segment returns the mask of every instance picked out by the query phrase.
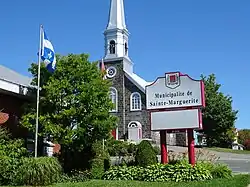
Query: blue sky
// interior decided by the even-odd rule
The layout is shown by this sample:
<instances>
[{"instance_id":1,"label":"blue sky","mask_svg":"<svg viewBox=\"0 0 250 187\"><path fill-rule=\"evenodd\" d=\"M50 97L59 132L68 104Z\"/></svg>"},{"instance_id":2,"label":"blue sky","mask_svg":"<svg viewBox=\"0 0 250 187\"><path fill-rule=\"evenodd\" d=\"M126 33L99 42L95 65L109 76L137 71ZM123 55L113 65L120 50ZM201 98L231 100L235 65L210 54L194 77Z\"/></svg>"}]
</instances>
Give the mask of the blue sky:
<instances>
[{"instance_id":1,"label":"blue sky","mask_svg":"<svg viewBox=\"0 0 250 187\"><path fill-rule=\"evenodd\" d=\"M135 72L145 79L151 81L169 71L180 71L188 74L194 78L199 78L200 74L208 75L215 72L218 82L222 84L221 91L233 97L233 108L239 110L238 120L236 124L237 128L250 127L249 108L249 86L250 78L247 73L250 69L250 0L237 1L233 0L211 0L207 1L195 0L177 0L173 1L167 0L125 0L125 6L127 26L131 34L129 48L129 54L134 63ZM10 68L22 74L30 76L27 70L31 62L38 60L36 54L38 49L39 35L39 24L43 24L48 36L51 40L57 53L64 55L71 53L90 53L90 60L99 60L104 54L104 41L103 32L106 26L108 18L109 0L78 0L70 1L48 0L38 1L30 0L20 1L9 0L1 2L0 11L1 35L0 50L1 64Z\"/></svg>"}]
</instances>

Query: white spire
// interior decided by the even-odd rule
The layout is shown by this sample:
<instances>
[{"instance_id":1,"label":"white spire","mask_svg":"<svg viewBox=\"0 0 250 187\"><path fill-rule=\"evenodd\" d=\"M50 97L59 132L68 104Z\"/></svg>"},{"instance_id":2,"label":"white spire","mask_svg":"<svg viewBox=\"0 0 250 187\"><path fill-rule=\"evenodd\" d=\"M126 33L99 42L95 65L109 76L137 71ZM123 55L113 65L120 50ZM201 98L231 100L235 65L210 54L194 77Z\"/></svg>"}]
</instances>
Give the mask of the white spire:
<instances>
[{"instance_id":1,"label":"white spire","mask_svg":"<svg viewBox=\"0 0 250 187\"><path fill-rule=\"evenodd\" d=\"M111 0L110 4L109 21L107 26L107 30L112 29L126 29L125 19L124 10L124 5L123 0Z\"/></svg>"},{"instance_id":2,"label":"white spire","mask_svg":"<svg viewBox=\"0 0 250 187\"><path fill-rule=\"evenodd\" d=\"M129 33L126 27L125 20L124 5L123 0L110 0L109 21L107 25L107 27L104 33L105 39L105 55L104 60L108 59L110 60L122 57L127 59L127 60L129 64L128 66L130 66L131 62L128 55L129 43L128 45L129 39Z\"/></svg>"}]
</instances>

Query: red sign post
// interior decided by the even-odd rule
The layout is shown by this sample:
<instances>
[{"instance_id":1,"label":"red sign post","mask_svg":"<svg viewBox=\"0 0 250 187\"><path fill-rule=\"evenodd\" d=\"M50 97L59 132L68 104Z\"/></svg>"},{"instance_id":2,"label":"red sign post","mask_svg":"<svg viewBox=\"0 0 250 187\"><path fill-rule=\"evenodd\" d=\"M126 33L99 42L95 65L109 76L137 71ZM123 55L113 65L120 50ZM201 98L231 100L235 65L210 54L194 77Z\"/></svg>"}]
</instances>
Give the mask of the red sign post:
<instances>
[{"instance_id":1,"label":"red sign post","mask_svg":"<svg viewBox=\"0 0 250 187\"><path fill-rule=\"evenodd\" d=\"M171 73L166 73L165 77L161 77L157 78L155 82L150 85L146 86L146 97L147 109L150 113L151 129L153 131L160 131L161 149L161 160L163 164L167 164L168 160L166 141L166 132L172 132L183 131L188 133L188 141L189 163L193 165L195 164L195 160L194 137L193 130L198 129L202 129L202 121L201 108L205 107L204 86L203 81L199 80L195 80L191 78L187 75L182 74L179 72L175 72Z\"/></svg>"},{"instance_id":2,"label":"red sign post","mask_svg":"<svg viewBox=\"0 0 250 187\"><path fill-rule=\"evenodd\" d=\"M166 133L168 133L164 130L160 131L160 136L161 152L161 162L164 164L168 163L168 155L166 141Z\"/></svg>"}]
</instances>

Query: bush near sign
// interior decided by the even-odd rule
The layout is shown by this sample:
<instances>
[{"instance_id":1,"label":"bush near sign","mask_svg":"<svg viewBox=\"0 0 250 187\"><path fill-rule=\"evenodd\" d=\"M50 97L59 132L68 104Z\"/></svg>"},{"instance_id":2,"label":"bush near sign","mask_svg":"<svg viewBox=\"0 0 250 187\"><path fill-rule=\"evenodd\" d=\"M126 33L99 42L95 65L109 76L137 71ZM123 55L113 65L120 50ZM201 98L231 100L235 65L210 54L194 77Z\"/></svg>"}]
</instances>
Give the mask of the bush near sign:
<instances>
[{"instance_id":1,"label":"bush near sign","mask_svg":"<svg viewBox=\"0 0 250 187\"><path fill-rule=\"evenodd\" d=\"M150 85L146 86L146 105L148 110L163 109L185 108L190 107L205 107L204 90L204 83L200 80L195 80L191 78L187 75L183 75L178 72L172 73L166 73L164 77L159 77L155 82Z\"/></svg>"}]
</instances>

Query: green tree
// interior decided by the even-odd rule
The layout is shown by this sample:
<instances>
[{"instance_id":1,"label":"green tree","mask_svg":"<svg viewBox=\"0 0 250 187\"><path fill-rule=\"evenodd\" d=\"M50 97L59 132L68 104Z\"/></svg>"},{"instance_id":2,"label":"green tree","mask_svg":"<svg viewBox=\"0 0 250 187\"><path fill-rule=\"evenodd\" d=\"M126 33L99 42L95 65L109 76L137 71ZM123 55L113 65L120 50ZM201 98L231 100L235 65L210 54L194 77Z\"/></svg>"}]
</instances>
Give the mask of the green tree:
<instances>
[{"instance_id":1,"label":"green tree","mask_svg":"<svg viewBox=\"0 0 250 187\"><path fill-rule=\"evenodd\" d=\"M243 130L239 130L238 133L238 141L240 144L244 144L246 140L250 140L250 129L241 129Z\"/></svg>"},{"instance_id":2,"label":"green tree","mask_svg":"<svg viewBox=\"0 0 250 187\"><path fill-rule=\"evenodd\" d=\"M235 123L237 116L238 111L232 109L232 99L229 95L225 95L219 91L221 85L216 82L216 78L214 74L212 74L207 77L203 76L200 77L204 80L205 88L206 106L203 111L203 131L206 136L207 140L207 146L229 147L233 141L235 136L234 131Z\"/></svg>"},{"instance_id":3,"label":"green tree","mask_svg":"<svg viewBox=\"0 0 250 187\"><path fill-rule=\"evenodd\" d=\"M43 64L41 68L41 84L39 118L39 136L50 137L61 145L62 151L68 149L68 150L81 151L88 147L90 148L93 142L107 138L110 134L111 130L115 128L116 118L108 112L112 109L113 105L109 97L109 93L110 81L102 79L102 75L98 68L96 63L89 62L88 55L84 54L76 55L70 54L67 56L57 56L57 65L56 70L52 75L48 72ZM36 101L26 106L26 113L22 118L22 125L28 128L34 132L35 129ZM37 81L37 64L32 64L29 70L33 76L33 85L36 85Z\"/></svg>"}]
</instances>

